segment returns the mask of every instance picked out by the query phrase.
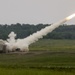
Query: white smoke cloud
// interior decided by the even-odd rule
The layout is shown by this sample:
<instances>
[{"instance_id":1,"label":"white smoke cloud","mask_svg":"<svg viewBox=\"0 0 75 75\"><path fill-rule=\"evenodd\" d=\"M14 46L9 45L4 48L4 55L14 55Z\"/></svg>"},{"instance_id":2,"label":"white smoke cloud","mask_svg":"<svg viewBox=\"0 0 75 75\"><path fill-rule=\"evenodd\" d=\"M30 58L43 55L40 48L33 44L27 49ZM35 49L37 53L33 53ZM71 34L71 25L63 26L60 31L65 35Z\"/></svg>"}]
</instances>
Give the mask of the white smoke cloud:
<instances>
[{"instance_id":1,"label":"white smoke cloud","mask_svg":"<svg viewBox=\"0 0 75 75\"><path fill-rule=\"evenodd\" d=\"M13 32L12 32L7 36L9 37L5 43L6 44L9 51L12 51L12 49L14 46L16 42L16 38L15 40L16 34Z\"/></svg>"}]
</instances>

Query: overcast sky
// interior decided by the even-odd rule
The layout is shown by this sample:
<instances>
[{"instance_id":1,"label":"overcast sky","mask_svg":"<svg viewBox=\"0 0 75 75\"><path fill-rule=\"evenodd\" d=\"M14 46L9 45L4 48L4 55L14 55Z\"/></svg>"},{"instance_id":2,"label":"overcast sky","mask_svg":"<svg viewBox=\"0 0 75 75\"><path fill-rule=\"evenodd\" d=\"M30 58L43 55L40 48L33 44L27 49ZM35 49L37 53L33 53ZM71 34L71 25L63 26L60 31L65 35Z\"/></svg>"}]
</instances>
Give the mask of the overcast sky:
<instances>
[{"instance_id":1,"label":"overcast sky","mask_svg":"<svg viewBox=\"0 0 75 75\"><path fill-rule=\"evenodd\" d=\"M32 24L40 24L38 23L48 24L56 22L74 13L75 13L75 0L0 0L0 24L7 24L22 23L20 24L24 23L27 24L27 23ZM75 24L75 18L70 21L66 23L68 24Z\"/></svg>"}]
</instances>

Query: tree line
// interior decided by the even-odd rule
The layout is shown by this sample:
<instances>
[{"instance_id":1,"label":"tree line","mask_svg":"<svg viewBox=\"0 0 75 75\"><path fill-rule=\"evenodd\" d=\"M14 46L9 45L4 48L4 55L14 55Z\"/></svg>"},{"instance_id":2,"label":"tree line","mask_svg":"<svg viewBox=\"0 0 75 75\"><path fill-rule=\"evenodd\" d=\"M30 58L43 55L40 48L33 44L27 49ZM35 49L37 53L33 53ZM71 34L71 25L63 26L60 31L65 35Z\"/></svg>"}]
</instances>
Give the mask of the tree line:
<instances>
[{"instance_id":1,"label":"tree line","mask_svg":"<svg viewBox=\"0 0 75 75\"><path fill-rule=\"evenodd\" d=\"M42 28L46 28L44 27L51 25L49 24L40 24L36 25L32 24L33 25L28 24L24 24L16 23L18 24L13 24L9 25L5 24L6 25L0 25L0 39L6 40L8 38L8 34L12 31L14 31L17 35L16 39L17 38L24 38L30 35L31 34L32 34L42 29ZM75 39L75 25L68 25L64 24L60 26L50 33L48 35L44 36L43 40L44 39Z\"/></svg>"}]
</instances>

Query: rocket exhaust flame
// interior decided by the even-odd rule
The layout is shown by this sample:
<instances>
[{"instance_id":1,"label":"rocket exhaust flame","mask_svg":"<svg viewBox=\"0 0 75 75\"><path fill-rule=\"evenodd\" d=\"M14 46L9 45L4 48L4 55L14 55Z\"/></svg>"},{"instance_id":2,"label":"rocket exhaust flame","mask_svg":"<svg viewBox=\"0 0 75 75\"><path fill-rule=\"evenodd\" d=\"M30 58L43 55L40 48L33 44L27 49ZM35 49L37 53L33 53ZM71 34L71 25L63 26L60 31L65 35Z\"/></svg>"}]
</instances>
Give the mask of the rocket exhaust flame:
<instances>
[{"instance_id":1,"label":"rocket exhaust flame","mask_svg":"<svg viewBox=\"0 0 75 75\"><path fill-rule=\"evenodd\" d=\"M29 45L37 41L41 38L43 38L43 36L45 36L49 33L53 31L54 29L58 27L62 24L71 19L75 17L75 14L73 14L60 21L58 21L58 22L44 28L39 31L38 31L35 33L34 33L26 38L22 39L16 39L15 41L16 34L13 32L9 34L9 37L8 42L7 40L5 44L7 45L7 49L10 51L13 50L11 51L18 49L22 51L29 51Z\"/></svg>"},{"instance_id":2,"label":"rocket exhaust flame","mask_svg":"<svg viewBox=\"0 0 75 75\"><path fill-rule=\"evenodd\" d=\"M73 18L74 16L75 18L75 14L73 14L69 16L65 19L69 20Z\"/></svg>"}]
</instances>

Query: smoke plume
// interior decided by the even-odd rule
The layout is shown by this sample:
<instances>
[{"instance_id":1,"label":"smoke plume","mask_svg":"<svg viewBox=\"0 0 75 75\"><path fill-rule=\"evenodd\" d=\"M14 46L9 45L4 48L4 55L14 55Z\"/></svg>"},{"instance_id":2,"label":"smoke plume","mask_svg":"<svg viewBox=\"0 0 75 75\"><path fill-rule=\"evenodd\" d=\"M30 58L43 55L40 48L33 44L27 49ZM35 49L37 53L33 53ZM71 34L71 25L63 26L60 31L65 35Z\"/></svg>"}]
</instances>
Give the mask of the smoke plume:
<instances>
[{"instance_id":1,"label":"smoke plume","mask_svg":"<svg viewBox=\"0 0 75 75\"><path fill-rule=\"evenodd\" d=\"M9 51L13 51L12 50L16 42L16 38L15 40L16 34L13 32L12 32L8 35L9 39L8 37L7 41L5 41L5 45L6 44Z\"/></svg>"},{"instance_id":2,"label":"smoke plume","mask_svg":"<svg viewBox=\"0 0 75 75\"><path fill-rule=\"evenodd\" d=\"M12 49L13 51L18 48L22 51L29 51L29 45L37 41L41 38L43 38L43 36L45 36L49 33L51 32L56 28L60 26L60 25L74 17L75 17L75 14L72 15L58 22L44 28L39 31L38 31L35 33L34 33L31 35L23 39L15 39L16 35L14 32L12 32L8 35L9 39L7 39L6 46L7 44L7 49L11 51Z\"/></svg>"}]
</instances>

